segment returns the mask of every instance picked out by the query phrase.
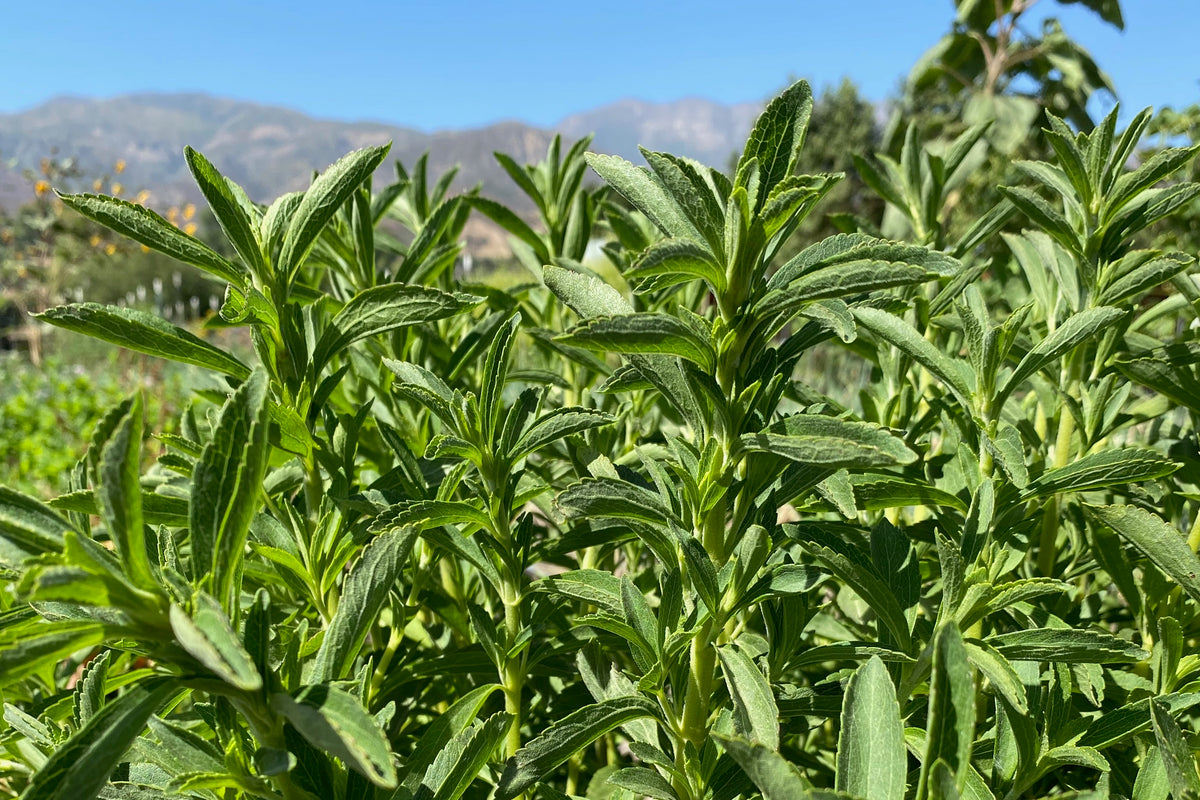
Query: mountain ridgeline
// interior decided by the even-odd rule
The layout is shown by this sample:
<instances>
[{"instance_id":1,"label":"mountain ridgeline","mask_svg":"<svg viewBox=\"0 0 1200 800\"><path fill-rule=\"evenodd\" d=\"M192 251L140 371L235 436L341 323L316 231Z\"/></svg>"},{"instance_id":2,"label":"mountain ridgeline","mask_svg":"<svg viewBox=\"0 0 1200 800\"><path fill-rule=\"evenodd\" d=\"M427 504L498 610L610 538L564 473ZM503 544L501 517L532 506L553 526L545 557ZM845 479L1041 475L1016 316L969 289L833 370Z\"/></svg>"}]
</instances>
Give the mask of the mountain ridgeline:
<instances>
[{"instance_id":1,"label":"mountain ridgeline","mask_svg":"<svg viewBox=\"0 0 1200 800\"><path fill-rule=\"evenodd\" d=\"M305 187L314 170L320 170L349 150L392 140L391 156L381 171L390 179L394 159L410 166L425 150L430 153L429 169L436 175L457 164L461 167L455 186L461 190L482 182L488 195L522 209L527 200L495 162L493 152L502 151L525 163L542 157L555 130L570 140L595 132L594 150L640 160L636 145L679 153L710 163L725 163L742 143L760 107L753 103L726 105L696 98L661 104L627 100L565 118L550 131L511 120L475 129L426 132L390 124L319 119L291 109L195 93L179 94L145 93L105 99L61 97L19 113L0 115L0 203L9 207L27 198L30 188L17 178L20 169L34 167L45 157L76 158L85 177L106 173L119 158L128 164L123 183L132 191L150 189L154 205L200 199L182 156L185 144L202 151L256 201L267 201L284 192Z\"/></svg>"}]
</instances>

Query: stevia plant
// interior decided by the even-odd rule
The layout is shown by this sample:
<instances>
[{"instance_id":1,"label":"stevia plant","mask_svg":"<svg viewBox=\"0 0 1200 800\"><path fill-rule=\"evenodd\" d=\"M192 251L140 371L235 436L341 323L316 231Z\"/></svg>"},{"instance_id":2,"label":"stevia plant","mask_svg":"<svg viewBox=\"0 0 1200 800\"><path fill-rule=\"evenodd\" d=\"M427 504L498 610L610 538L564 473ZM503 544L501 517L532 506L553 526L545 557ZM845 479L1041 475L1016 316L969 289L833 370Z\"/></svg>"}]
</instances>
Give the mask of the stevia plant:
<instances>
[{"instance_id":1,"label":"stevia plant","mask_svg":"<svg viewBox=\"0 0 1200 800\"><path fill-rule=\"evenodd\" d=\"M1200 791L1194 726L1200 704L1195 426L1194 261L1143 241L1145 229L1196 195L1193 184L1160 185L1196 153L1173 149L1128 169L1145 117L1118 136L1113 115L1084 135L1051 118L1047 134L1058 162L1017 164L1040 189L1008 187L1006 204L948 242L944 201L981 129L940 150L909 137L900 160L869 181L909 220L910 241L888 241L861 229L817 242L788 242L839 176L794 174L813 102L802 82L772 102L757 122L732 177L687 159L646 150L647 169L556 141L538 166L498 158L537 206L543 232L477 192L450 195L451 172L430 183L425 158L373 192L386 147L353 152L302 191L259 207L197 152L184 154L235 255L229 259L143 208L96 195L64 195L67 205L228 285L218 325L248 328L254 359L241 358L146 313L85 304L47 310L44 321L142 352L204 367L214 376L147 471L141 401L132 397L105 416L61 496L46 502L0 488L0 686L8 728L0 737L0 792L27 797L632 798L1186 798ZM509 228L544 281L504 293L462 283L453 269L466 216L473 207ZM840 347L878 371L851 406L795 379L815 348ZM597 235L614 270L579 263ZM1018 212L1031 227L996 234ZM586 163L609 188L584 182Z\"/></svg>"}]
</instances>

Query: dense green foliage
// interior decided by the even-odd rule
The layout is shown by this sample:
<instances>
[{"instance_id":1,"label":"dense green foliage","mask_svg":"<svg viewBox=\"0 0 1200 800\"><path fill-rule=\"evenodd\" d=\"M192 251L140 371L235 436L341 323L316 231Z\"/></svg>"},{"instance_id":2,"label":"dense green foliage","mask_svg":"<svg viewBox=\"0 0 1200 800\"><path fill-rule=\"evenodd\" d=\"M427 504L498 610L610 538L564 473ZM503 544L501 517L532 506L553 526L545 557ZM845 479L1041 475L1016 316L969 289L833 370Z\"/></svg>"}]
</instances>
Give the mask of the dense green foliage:
<instances>
[{"instance_id":1,"label":"dense green foliage","mask_svg":"<svg viewBox=\"0 0 1200 800\"><path fill-rule=\"evenodd\" d=\"M79 212L227 283L221 324L249 328L255 357L249 362L147 312L84 303L45 311L48 323L222 375L226 390L204 391L149 472L143 471L146 412L138 395L115 406L98 425L63 494L46 503L5 488L0 494L6 580L0 660L7 724L4 786L25 796L472 797L964 797L1186 797L1200 778L1194 769L1200 545L1196 495L1194 315L1200 298L1188 254L1136 248L1137 235L1196 197L1198 184L1162 184L1194 158L1195 148L1166 149L1127 170L1149 115L1119 133L1112 115L1085 136L1048 117L1055 162L1024 162L1002 205L950 242L941 224L942 198L983 131L975 128L935 153L910 133L901 158L862 175L911 225L911 244L853 231L783 249L840 175L795 175L813 105L807 84L796 83L764 111L731 177L685 159L647 151L648 170L610 156L585 157L609 188L588 188L582 144L528 167L501 160L542 211L541 233L495 202L429 189L422 169L375 193L369 179L387 148L358 150L327 169L307 191L259 208L195 151L187 159L235 256L226 256L141 207L94 194L62 197ZM509 228L544 279L506 293L458 283L452 271L463 221L473 206ZM807 354L818 345L868 363L873 378L850 407L795 379ZM579 263L596 231L608 231L609 281ZM407 226L409 243L376 232L385 218Z\"/></svg>"},{"instance_id":2,"label":"dense green foliage","mask_svg":"<svg viewBox=\"0 0 1200 800\"><path fill-rule=\"evenodd\" d=\"M220 246L187 233L144 207L100 194L63 194L67 207L222 284L225 302L208 327L243 331L252 353L135 309L83 302L46 309L43 322L211 375L167 434L147 392L113 401L51 499L0 486L0 795L30 798L614 799L699 800L1075 798L1153 800L1200 798L1200 446L1197 441L1200 287L1185 235L1163 233L1200 195L1187 177L1200 147L1161 146L1143 154L1148 111L1118 131L1115 112L1092 127L1047 113L1037 133L1048 158L1018 161L985 207L961 206L954 195L989 170L991 121L936 138L908 125L898 151L855 155L857 208L825 236L821 206L844 186L839 172L801 173L837 154L804 152L817 103L801 81L767 105L730 174L668 153L644 152L648 168L555 141L537 165L496 158L538 211L533 223L477 190L456 196L420 162L378 190L372 179L388 147L355 150L316 177L309 188L260 207L197 151L184 155L225 240ZM465 221L475 211L505 227L531 280L501 291L455 274ZM829 94L824 120L857 119L854 96ZM962 26L987 5L961 1ZM1117 3L1089 3L1109 19ZM606 263L587 259L600 240ZM152 434L166 450L148 458Z\"/></svg>"},{"instance_id":3,"label":"dense green foliage","mask_svg":"<svg viewBox=\"0 0 1200 800\"><path fill-rule=\"evenodd\" d=\"M179 368L150 360L135 365L111 352L82 364L68 364L58 355L35 367L12 356L0 361L5 379L0 389L0 473L6 486L36 495L47 495L65 487L64 477L70 472L97 422L132 390L141 387L148 394L147 420L157 430L172 428L181 404L186 404L186 384Z\"/></svg>"}]
</instances>

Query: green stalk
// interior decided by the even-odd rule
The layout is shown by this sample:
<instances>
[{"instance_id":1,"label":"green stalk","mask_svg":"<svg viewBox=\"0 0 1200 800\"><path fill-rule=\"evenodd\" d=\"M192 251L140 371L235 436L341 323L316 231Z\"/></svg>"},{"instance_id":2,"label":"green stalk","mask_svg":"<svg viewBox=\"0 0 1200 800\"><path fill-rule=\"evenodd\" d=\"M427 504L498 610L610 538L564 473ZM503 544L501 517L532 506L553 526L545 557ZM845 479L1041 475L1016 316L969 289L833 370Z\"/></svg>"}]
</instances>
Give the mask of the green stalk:
<instances>
[{"instance_id":1,"label":"green stalk","mask_svg":"<svg viewBox=\"0 0 1200 800\"><path fill-rule=\"evenodd\" d=\"M683 753L687 742L700 751L708 739L717 660L716 643L723 630L716 622L717 609L712 609L712 615L701 626L692 640L689 650L689 671L676 748L676 760L682 771L686 763ZM727 559L730 498L726 494L700 519L697 532L704 549L718 571L723 567ZM746 343L743 331L735 339L732 346L719 357L716 372L717 382L728 397L735 396L738 364ZM731 462L731 432L726 424L720 424L715 434L721 443L723 455L720 472L705 476L704 484L719 481L735 467ZM706 787L695 785L686 788L688 797L702 797ZM740 497L733 502L735 513L739 506Z\"/></svg>"},{"instance_id":2,"label":"green stalk","mask_svg":"<svg viewBox=\"0 0 1200 800\"><path fill-rule=\"evenodd\" d=\"M287 747L283 731L284 719L276 714L256 696L243 694L239 696L226 695L247 722L252 734L262 747L285 751ZM269 778L285 800L309 800L310 794L293 783L289 772L282 772Z\"/></svg>"},{"instance_id":3,"label":"green stalk","mask_svg":"<svg viewBox=\"0 0 1200 800\"><path fill-rule=\"evenodd\" d=\"M306 510L306 522L310 539L315 534L319 518L321 502L324 491L323 480L319 466L314 458L306 464L304 487Z\"/></svg>"},{"instance_id":4,"label":"green stalk","mask_svg":"<svg viewBox=\"0 0 1200 800\"><path fill-rule=\"evenodd\" d=\"M506 740L506 757L512 757L521 748L522 695L524 684L524 659L520 657L506 660L500 671L500 677L505 699L505 711L513 716ZM506 651L510 650L522 625L520 587L506 581L503 601L505 609L505 623L507 635Z\"/></svg>"},{"instance_id":5,"label":"green stalk","mask_svg":"<svg viewBox=\"0 0 1200 800\"><path fill-rule=\"evenodd\" d=\"M1045 503L1039 552L1038 566L1041 574L1047 576L1051 575L1057 556L1056 548L1058 531L1058 519L1059 497L1053 496ZM1071 442L1075 432L1075 418L1067 409L1063 409L1059 422L1055 444L1053 468L1065 467L1069 461Z\"/></svg>"},{"instance_id":6,"label":"green stalk","mask_svg":"<svg viewBox=\"0 0 1200 800\"><path fill-rule=\"evenodd\" d=\"M521 748L522 698L525 676L525 659L522 655L515 658L505 657L504 662L499 666L498 675L505 698L505 711L513 716L506 738L505 757L512 757ZM504 643L505 653L511 652L524 622L521 612L523 596L523 564L516 564L514 559L507 559L510 569L505 571L501 588L501 600L504 607L506 639ZM506 485L509 478L504 469L499 470L504 479L498 479L493 470L495 465L490 465L484 476L492 501L489 508L494 536L501 545L511 553L512 549L512 536L511 523L504 500L505 494L500 487ZM523 800L524 793L515 800Z\"/></svg>"}]
</instances>

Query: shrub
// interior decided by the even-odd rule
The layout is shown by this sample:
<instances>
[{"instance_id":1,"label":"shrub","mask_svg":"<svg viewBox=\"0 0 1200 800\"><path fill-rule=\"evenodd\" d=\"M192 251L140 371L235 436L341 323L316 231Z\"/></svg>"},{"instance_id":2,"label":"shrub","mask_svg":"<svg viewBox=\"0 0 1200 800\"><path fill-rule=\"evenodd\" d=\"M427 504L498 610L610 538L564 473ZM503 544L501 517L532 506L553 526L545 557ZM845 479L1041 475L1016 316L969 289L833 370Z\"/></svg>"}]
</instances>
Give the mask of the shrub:
<instances>
[{"instance_id":1,"label":"shrub","mask_svg":"<svg viewBox=\"0 0 1200 800\"><path fill-rule=\"evenodd\" d=\"M227 258L144 209L90 194L62 198L80 213L228 283L222 319L251 329L253 364L146 313L83 303L45 311L45 322L222 375L208 409L186 413L151 474L141 475L144 408L136 395L105 415L63 495L48 502L0 490L0 531L9 547L0 676L7 699L6 786L27 796L475 797L870 798L1189 796L1200 789L1193 757L1200 527L1196 519L1194 363L1192 257L1132 247L1132 238L1200 192L1196 184L1157 185L1193 158L1195 148L1165 150L1131 172L1125 167L1149 116L1118 135L1113 114L1086 136L1049 117L1056 163L1020 163L1029 184L1004 188L1008 204L948 244L936 233L943 189L971 148L970 135L937 155L911 134L902 158L869 183L933 234L914 245L852 232L805 244L780 267L775 258L840 175L793 175L813 105L809 86L799 82L768 105L731 176L665 153L646 153L649 170L606 155L585 160L628 207L582 185L582 147L509 174L546 202L544 235L480 197L442 197L410 224L413 242L378 259L376 228L408 184L371 193L369 179L388 148L356 150L319 175L308 190L258 208L197 152L185 156L237 258ZM451 267L469 206L505 223L543 264L543 284L504 292L456 284ZM793 378L810 350L834 342L871 366L856 411ZM578 264L581 236L566 219L611 230L609 281ZM1012 265L983 260L1015 213L1030 227L1002 234Z\"/></svg>"}]
</instances>

